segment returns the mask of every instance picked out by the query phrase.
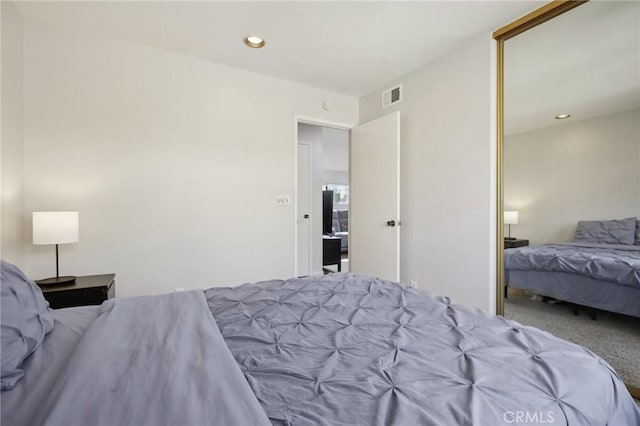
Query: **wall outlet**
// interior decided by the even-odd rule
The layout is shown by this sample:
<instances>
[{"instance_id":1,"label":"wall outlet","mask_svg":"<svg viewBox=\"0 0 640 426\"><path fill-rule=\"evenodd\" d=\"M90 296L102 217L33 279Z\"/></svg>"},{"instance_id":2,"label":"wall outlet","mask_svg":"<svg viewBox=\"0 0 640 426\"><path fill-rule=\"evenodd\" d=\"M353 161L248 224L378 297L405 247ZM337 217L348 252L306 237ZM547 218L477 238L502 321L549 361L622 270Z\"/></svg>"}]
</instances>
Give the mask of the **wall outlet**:
<instances>
[{"instance_id":1,"label":"wall outlet","mask_svg":"<svg viewBox=\"0 0 640 426\"><path fill-rule=\"evenodd\" d=\"M411 280L409 284L409 287L412 288L416 288L418 285L417 281L413 280Z\"/></svg>"},{"instance_id":2,"label":"wall outlet","mask_svg":"<svg viewBox=\"0 0 640 426\"><path fill-rule=\"evenodd\" d=\"M175 288L175 290L173 291L178 292L183 292L186 290L183 288Z\"/></svg>"},{"instance_id":3,"label":"wall outlet","mask_svg":"<svg viewBox=\"0 0 640 426\"><path fill-rule=\"evenodd\" d=\"M281 206L287 206L291 205L291 198L290 196L285 194L286 195L277 195L276 198L276 205Z\"/></svg>"}]
</instances>

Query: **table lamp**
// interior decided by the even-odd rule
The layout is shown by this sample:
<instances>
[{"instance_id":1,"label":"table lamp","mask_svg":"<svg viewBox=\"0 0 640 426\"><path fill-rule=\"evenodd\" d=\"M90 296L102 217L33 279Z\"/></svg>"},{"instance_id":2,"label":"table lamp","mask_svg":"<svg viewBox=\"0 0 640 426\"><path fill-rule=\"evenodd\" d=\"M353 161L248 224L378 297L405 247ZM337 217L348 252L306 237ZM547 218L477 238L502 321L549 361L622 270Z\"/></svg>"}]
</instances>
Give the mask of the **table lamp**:
<instances>
[{"instance_id":1,"label":"table lamp","mask_svg":"<svg viewBox=\"0 0 640 426\"><path fill-rule=\"evenodd\" d=\"M515 240L515 238L512 238L510 233L510 229L512 224L518 224L519 220L519 215L518 211L504 211L504 224L508 225L508 237L505 239L511 240Z\"/></svg>"},{"instance_id":2,"label":"table lamp","mask_svg":"<svg viewBox=\"0 0 640 426\"><path fill-rule=\"evenodd\" d=\"M32 212L33 228L33 245L50 245L55 244L56 258L56 277L49 278L37 281L38 284L47 285L51 285L69 283L75 281L76 276L59 276L58 245L79 242L79 213L74 211L49 211L45 212Z\"/></svg>"}]
</instances>

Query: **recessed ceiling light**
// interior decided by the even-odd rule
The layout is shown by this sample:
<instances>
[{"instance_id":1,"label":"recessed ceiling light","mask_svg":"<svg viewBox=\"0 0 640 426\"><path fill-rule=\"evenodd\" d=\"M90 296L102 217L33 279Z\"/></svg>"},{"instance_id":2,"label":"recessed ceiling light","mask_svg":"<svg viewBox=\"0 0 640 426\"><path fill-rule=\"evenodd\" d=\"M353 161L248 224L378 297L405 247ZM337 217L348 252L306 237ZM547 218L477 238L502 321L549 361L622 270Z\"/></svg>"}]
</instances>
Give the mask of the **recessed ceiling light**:
<instances>
[{"instance_id":1,"label":"recessed ceiling light","mask_svg":"<svg viewBox=\"0 0 640 426\"><path fill-rule=\"evenodd\" d=\"M556 119L560 120L569 118L572 116L569 114L562 114L555 116L555 120Z\"/></svg>"},{"instance_id":2,"label":"recessed ceiling light","mask_svg":"<svg viewBox=\"0 0 640 426\"><path fill-rule=\"evenodd\" d=\"M246 45L252 48L261 48L265 45L265 41L261 38L257 36L249 36L245 37L244 41Z\"/></svg>"}]
</instances>

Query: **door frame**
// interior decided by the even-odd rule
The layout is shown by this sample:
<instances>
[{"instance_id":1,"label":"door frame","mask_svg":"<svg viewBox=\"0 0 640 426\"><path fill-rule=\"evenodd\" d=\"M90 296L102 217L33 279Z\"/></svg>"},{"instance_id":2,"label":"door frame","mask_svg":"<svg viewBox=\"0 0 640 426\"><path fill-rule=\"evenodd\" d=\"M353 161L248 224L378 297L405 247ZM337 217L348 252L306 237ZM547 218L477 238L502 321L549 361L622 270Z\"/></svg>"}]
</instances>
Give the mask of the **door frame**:
<instances>
[{"instance_id":1,"label":"door frame","mask_svg":"<svg viewBox=\"0 0 640 426\"><path fill-rule=\"evenodd\" d=\"M298 191L298 124L301 123L349 131L349 146L350 144L351 129L356 126L356 124L333 121L298 114L294 114L294 129L293 152L294 165L293 178L294 185L293 192L295 195L295 199L293 215L293 227L294 231L293 240L294 253L293 260L293 266L294 276L298 277L298 229L297 225L298 209L297 195ZM310 263L311 261L312 253L310 250ZM351 156L349 147L349 157ZM349 172L349 181L350 179L350 170ZM309 243L312 244L312 238Z\"/></svg>"}]
</instances>

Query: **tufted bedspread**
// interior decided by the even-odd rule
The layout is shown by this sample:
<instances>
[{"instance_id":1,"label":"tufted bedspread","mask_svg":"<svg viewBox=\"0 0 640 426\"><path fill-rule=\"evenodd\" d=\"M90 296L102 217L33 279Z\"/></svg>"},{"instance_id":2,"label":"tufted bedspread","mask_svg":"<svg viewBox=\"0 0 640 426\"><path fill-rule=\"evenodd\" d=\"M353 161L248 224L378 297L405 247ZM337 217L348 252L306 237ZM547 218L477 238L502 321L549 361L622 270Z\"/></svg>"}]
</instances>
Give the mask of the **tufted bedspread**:
<instances>
[{"instance_id":1,"label":"tufted bedspread","mask_svg":"<svg viewBox=\"0 0 640 426\"><path fill-rule=\"evenodd\" d=\"M506 250L504 254L505 270L563 272L640 289L640 245L621 245L586 243L563 243L529 246Z\"/></svg>"},{"instance_id":2,"label":"tufted bedspread","mask_svg":"<svg viewBox=\"0 0 640 426\"><path fill-rule=\"evenodd\" d=\"M389 282L352 274L332 274L285 281L270 281L233 288L213 288L206 291L209 306L227 344L271 422L278 425L497 425L520 424L571 425L640 425L640 413L619 377L607 363L586 349L562 340L540 330L449 303L447 298L431 296L425 292Z\"/></svg>"}]
</instances>

